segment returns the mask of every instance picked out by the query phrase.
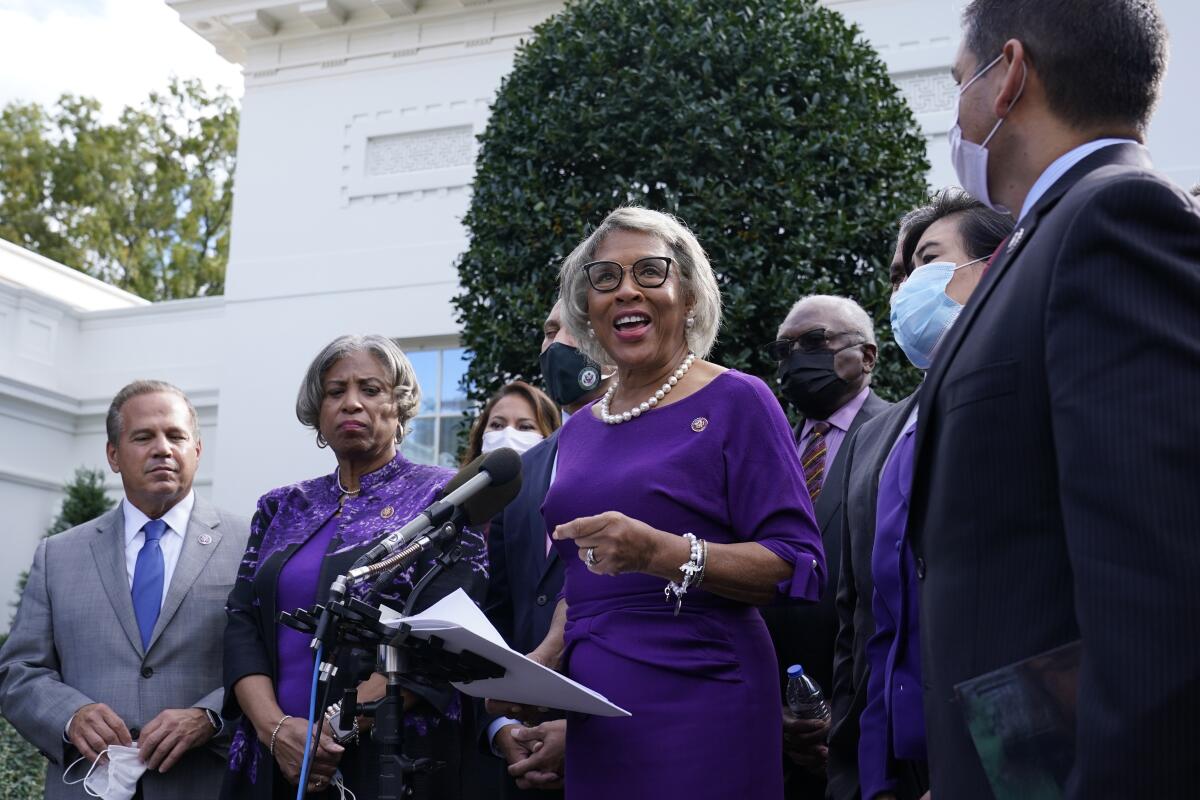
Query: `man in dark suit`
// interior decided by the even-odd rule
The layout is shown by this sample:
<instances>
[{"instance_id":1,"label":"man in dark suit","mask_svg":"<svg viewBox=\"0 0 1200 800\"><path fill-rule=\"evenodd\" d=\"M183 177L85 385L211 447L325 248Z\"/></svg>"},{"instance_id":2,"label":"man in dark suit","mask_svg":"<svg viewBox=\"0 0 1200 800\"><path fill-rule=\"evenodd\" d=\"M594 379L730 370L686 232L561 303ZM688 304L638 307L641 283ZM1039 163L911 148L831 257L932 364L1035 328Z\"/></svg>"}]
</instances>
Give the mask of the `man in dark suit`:
<instances>
[{"instance_id":1,"label":"man in dark suit","mask_svg":"<svg viewBox=\"0 0 1200 800\"><path fill-rule=\"evenodd\" d=\"M953 72L960 85L961 145L951 138L963 187L987 203L1011 210L1018 224L944 341L922 390L909 521L921 594L921 638L929 760L934 798L988 798L993 794L955 698L957 683L1081 639L1075 751L1065 797L1192 797L1200 777L1195 730L1200 714L1200 651L1194 643L1195 620L1200 617L1200 494L1195 489L1200 422L1194 403L1200 389L1200 207L1154 170L1142 142L1166 64L1166 32L1152 0L975 0L965 10L965 36Z\"/></svg>"},{"instance_id":2,"label":"man in dark suit","mask_svg":"<svg viewBox=\"0 0 1200 800\"><path fill-rule=\"evenodd\" d=\"M491 575L484 611L513 649L528 653L541 643L549 629L563 582L564 566L551 547L540 508L553 478L558 444L558 430L523 455L523 481L520 493L490 525L488 541ZM481 727L486 746L504 758L510 769L504 784L504 798L535 797L547 800L561 795L566 720L552 720L528 729L515 720L487 715ZM556 303L545 321L541 360L543 380L549 394L568 413L574 413L601 395L608 388L599 366L582 356L561 320L560 303Z\"/></svg>"},{"instance_id":3,"label":"man in dark suit","mask_svg":"<svg viewBox=\"0 0 1200 800\"><path fill-rule=\"evenodd\" d=\"M788 666L800 663L827 694L832 688L833 647L838 628L834 604L841 543L841 487L844 464L844 443L863 423L890 406L870 389L870 380L878 352L870 318L860 306L846 298L816 294L797 301L780 327L777 341L770 346L772 356L779 362L779 380L785 396L805 417L794 429L816 518L821 530L830 576L821 603L811 606L780 606L760 609L776 647L782 684ZM786 790L789 800L825 797L826 726L796 719L784 704L782 711L787 773Z\"/></svg>"},{"instance_id":4,"label":"man in dark suit","mask_svg":"<svg viewBox=\"0 0 1200 800\"><path fill-rule=\"evenodd\" d=\"M250 521L219 510L193 492L192 485L202 450L195 407L178 388L160 381L137 381L120 390L111 403L106 420L108 464L121 478L125 496L118 506L94 520L42 541L38 548L11 634L0 654L0 699L6 719L48 759L44 796L49 799L86 798L85 786L64 784L64 771L79 757L93 763L109 748L137 747L137 753L115 749L106 763L120 763L123 776L146 769L137 781L137 795L146 800L209 800L218 794L224 773L228 734L222 736L222 632L225 626L224 606L246 546ZM65 778L79 780L91 765L80 764Z\"/></svg>"}]
</instances>

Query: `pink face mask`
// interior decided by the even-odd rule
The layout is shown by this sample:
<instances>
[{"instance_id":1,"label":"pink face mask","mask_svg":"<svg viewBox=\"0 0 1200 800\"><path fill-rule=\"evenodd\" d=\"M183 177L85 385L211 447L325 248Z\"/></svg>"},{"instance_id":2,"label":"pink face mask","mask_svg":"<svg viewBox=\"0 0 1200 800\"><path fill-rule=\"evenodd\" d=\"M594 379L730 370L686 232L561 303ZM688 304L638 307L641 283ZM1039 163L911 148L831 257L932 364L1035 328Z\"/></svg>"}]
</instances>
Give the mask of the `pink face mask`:
<instances>
[{"instance_id":1,"label":"pink face mask","mask_svg":"<svg viewBox=\"0 0 1200 800\"><path fill-rule=\"evenodd\" d=\"M1010 210L994 202L990 197L988 182L988 153L987 146L1004 122L1004 118L999 119L981 144L977 144L964 139L956 107L956 122L948 135L952 162L960 184L965 191L996 212L1010 215ZM957 105L961 107L961 98L968 88L1004 58L1001 54L971 78L959 91ZM1018 95L1009 106L1009 111L1016 104L1023 92L1027 75L1026 69Z\"/></svg>"}]
</instances>

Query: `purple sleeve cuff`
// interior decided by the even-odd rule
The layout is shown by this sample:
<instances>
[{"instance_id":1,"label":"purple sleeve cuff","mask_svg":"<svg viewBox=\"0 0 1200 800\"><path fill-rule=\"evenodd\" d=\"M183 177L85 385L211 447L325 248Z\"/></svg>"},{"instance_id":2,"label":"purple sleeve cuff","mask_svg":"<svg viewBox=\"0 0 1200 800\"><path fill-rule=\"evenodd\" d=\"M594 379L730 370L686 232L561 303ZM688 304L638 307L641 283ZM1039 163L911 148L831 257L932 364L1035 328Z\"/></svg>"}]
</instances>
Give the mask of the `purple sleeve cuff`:
<instances>
[{"instance_id":1,"label":"purple sleeve cuff","mask_svg":"<svg viewBox=\"0 0 1200 800\"><path fill-rule=\"evenodd\" d=\"M782 602L795 601L803 601L816 602L820 600L825 584L825 571L822 553L815 554L795 547L789 543L773 539L765 539L758 542L762 546L793 566L792 576L777 584L777 600Z\"/></svg>"}]
</instances>

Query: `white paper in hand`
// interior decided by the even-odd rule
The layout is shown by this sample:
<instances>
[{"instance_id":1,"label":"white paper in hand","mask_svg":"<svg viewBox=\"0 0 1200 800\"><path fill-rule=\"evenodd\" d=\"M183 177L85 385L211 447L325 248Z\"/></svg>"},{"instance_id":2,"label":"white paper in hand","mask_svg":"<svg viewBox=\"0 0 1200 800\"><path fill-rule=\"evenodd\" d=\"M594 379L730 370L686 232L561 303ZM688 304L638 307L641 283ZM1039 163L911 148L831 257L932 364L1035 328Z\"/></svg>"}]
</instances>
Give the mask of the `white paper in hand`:
<instances>
[{"instance_id":1,"label":"white paper in hand","mask_svg":"<svg viewBox=\"0 0 1200 800\"><path fill-rule=\"evenodd\" d=\"M501 699L524 704L609 717L630 716L629 712L610 702L600 694L510 649L496 629L461 588L422 612L407 618L383 606L381 620L392 627L398 627L401 622L407 623L416 635L424 639L435 633L444 641L446 650L455 653L467 650L500 665L506 670L505 677L453 684L459 690L473 697Z\"/></svg>"}]
</instances>

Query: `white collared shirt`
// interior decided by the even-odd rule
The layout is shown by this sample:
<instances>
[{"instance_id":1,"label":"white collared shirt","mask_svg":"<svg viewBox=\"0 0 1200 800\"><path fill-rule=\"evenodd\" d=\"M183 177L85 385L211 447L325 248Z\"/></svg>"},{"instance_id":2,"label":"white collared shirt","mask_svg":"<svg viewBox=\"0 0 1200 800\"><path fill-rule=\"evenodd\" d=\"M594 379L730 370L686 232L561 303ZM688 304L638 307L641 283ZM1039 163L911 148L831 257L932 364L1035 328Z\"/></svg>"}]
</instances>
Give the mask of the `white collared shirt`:
<instances>
[{"instance_id":1,"label":"white collared shirt","mask_svg":"<svg viewBox=\"0 0 1200 800\"><path fill-rule=\"evenodd\" d=\"M1109 146L1127 143L1140 144L1134 140L1122 138L1102 138L1081 145L1067 152L1051 163L1032 186L1025 200L1018 218L1018 223L1026 216L1036 203L1055 183L1073 167L1092 153Z\"/></svg>"},{"instance_id":2,"label":"white collared shirt","mask_svg":"<svg viewBox=\"0 0 1200 800\"><path fill-rule=\"evenodd\" d=\"M160 541L164 564L163 599L165 600L182 548L195 501L194 489L161 517L168 527ZM126 498L121 502L124 519L125 553L128 579L131 591L138 555L145 542L145 535L141 528L151 519Z\"/></svg>"}]
</instances>

